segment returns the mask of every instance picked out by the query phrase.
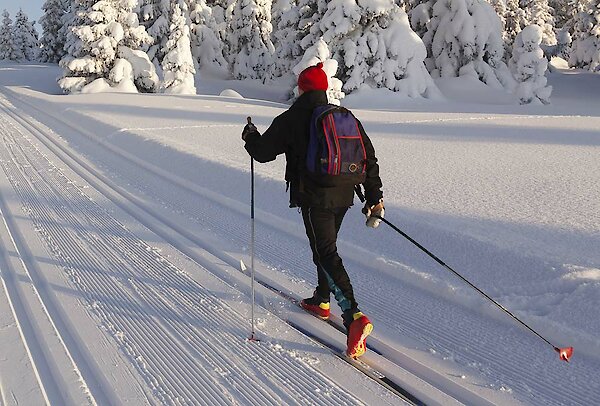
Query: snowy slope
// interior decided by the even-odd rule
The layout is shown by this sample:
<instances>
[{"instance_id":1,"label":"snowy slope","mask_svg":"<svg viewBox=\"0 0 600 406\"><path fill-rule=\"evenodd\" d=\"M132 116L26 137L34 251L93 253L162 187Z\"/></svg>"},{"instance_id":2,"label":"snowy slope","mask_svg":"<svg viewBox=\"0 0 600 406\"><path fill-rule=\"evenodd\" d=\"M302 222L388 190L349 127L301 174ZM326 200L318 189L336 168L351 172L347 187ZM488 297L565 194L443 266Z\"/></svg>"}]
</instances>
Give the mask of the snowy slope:
<instances>
[{"instance_id":1,"label":"snowy slope","mask_svg":"<svg viewBox=\"0 0 600 406\"><path fill-rule=\"evenodd\" d=\"M53 79L59 73L52 66L0 66L2 146L0 150L3 224L0 267L5 287L1 294L0 398L10 405L13 398L28 404L50 403L183 403L201 399L208 403L396 404L402 401L343 363L281 320L293 320L343 346L345 337L263 289L257 291L260 344L245 342L249 329L249 279L236 268L240 258L248 263L249 161L238 135L247 115L263 130L285 108L284 93L249 82L198 81L199 96L115 95L58 96ZM355 286L359 302L375 323L373 341L382 356L369 352L368 359L418 393L427 403L508 404L595 404L600 398L600 324L597 317L600 283L600 162L599 76L552 73L553 105L542 107L511 106L509 97L460 78L438 83L448 100L438 103L397 100L387 91L362 92L347 99L372 138L380 160L388 218L556 344L576 346L572 364L561 363L550 347L526 331L389 229L367 230L357 207L350 211L341 232L340 250ZM257 276L299 298L309 294L316 279L298 213L288 209L283 177L284 159L257 167ZM218 97L226 87L252 99Z\"/></svg>"}]
</instances>

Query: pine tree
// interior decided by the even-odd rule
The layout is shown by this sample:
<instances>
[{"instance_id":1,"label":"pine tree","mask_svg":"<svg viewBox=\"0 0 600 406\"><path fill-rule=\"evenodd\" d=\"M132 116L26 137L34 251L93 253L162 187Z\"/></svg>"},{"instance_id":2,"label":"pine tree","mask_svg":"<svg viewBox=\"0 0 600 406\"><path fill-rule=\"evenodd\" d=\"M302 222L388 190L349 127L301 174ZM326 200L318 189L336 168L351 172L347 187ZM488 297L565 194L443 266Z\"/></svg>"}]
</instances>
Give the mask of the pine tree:
<instances>
[{"instance_id":1,"label":"pine tree","mask_svg":"<svg viewBox=\"0 0 600 406\"><path fill-rule=\"evenodd\" d=\"M12 30L13 30L12 36L15 53L15 59L22 61L32 61L36 60L38 52L38 36L36 31L32 22L30 22L26 14L21 9L17 12Z\"/></svg>"},{"instance_id":2,"label":"pine tree","mask_svg":"<svg viewBox=\"0 0 600 406\"><path fill-rule=\"evenodd\" d=\"M164 78L162 86L164 93L175 94L196 94L194 82L195 69L191 49L191 45L189 24L179 4L172 4L172 8L169 38L163 50L164 56L162 63Z\"/></svg>"},{"instance_id":3,"label":"pine tree","mask_svg":"<svg viewBox=\"0 0 600 406\"><path fill-rule=\"evenodd\" d=\"M67 5L65 0L46 0L43 6L44 14L40 19L39 22L42 27L41 49L39 58L41 62L58 63L65 54L64 47L66 40L65 31L61 29L63 25L65 16L67 13Z\"/></svg>"},{"instance_id":4,"label":"pine tree","mask_svg":"<svg viewBox=\"0 0 600 406\"><path fill-rule=\"evenodd\" d=\"M146 32L144 27L139 25L137 15L132 11L138 0L75 0L72 19L65 47L67 54L59 63L65 70L63 78L59 80L59 84L66 92L119 90L124 91L152 91L154 86L139 88L155 80L156 75L145 53L138 50L145 44L151 43L152 39Z\"/></svg>"},{"instance_id":5,"label":"pine tree","mask_svg":"<svg viewBox=\"0 0 600 406\"><path fill-rule=\"evenodd\" d=\"M509 64L512 71L518 83L516 90L517 95L521 104L539 103L548 104L552 88L551 86L547 86L547 81L545 74L547 67L547 61L540 46L543 38L543 29L536 25L531 25L524 28L517 36L513 48L513 54Z\"/></svg>"},{"instance_id":6,"label":"pine tree","mask_svg":"<svg viewBox=\"0 0 600 406\"><path fill-rule=\"evenodd\" d=\"M13 23L8 12L4 9L2 24L0 30L0 60L16 60L17 58L16 51L14 46L13 31Z\"/></svg>"},{"instance_id":7,"label":"pine tree","mask_svg":"<svg viewBox=\"0 0 600 406\"><path fill-rule=\"evenodd\" d=\"M235 3L232 13L229 34L227 38L229 61L232 67L233 76L237 79L264 79L271 63L274 51L274 47L271 41L271 0L239 0Z\"/></svg>"}]
</instances>

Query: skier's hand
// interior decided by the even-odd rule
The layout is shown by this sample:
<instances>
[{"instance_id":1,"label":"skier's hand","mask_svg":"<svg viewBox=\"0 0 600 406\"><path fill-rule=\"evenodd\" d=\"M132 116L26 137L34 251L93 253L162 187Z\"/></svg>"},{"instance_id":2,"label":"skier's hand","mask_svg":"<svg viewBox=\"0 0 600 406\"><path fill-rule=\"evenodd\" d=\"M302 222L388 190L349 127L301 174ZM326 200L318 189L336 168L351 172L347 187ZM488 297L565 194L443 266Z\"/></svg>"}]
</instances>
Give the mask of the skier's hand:
<instances>
[{"instance_id":1,"label":"skier's hand","mask_svg":"<svg viewBox=\"0 0 600 406\"><path fill-rule=\"evenodd\" d=\"M247 118L248 122L245 126L242 132L242 140L247 141L250 135L250 137L254 136L254 134L259 135L258 131L255 125L251 122L251 118L249 117Z\"/></svg>"},{"instance_id":2,"label":"skier's hand","mask_svg":"<svg viewBox=\"0 0 600 406\"><path fill-rule=\"evenodd\" d=\"M363 211L366 217L366 227L376 228L380 225L381 219L374 216L384 218L385 211L383 202L382 198L379 203L375 205L371 206L365 204Z\"/></svg>"}]
</instances>

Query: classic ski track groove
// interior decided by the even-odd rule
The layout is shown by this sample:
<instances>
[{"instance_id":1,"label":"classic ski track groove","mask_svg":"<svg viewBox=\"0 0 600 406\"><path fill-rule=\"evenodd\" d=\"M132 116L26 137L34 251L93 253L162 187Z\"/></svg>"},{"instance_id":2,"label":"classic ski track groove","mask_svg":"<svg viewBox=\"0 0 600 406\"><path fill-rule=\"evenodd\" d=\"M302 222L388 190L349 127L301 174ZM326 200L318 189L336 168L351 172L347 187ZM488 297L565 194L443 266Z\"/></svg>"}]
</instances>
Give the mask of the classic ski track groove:
<instances>
[{"instance_id":1,"label":"classic ski track groove","mask_svg":"<svg viewBox=\"0 0 600 406\"><path fill-rule=\"evenodd\" d=\"M83 344L72 332L69 321L64 312L56 302L55 296L49 292L47 281L36 265L33 257L14 223L14 216L9 210L4 200L0 198L6 228L15 247L20 253L21 263L31 283L31 286L52 329L56 334L64 352L80 381L82 393L91 404L104 403L114 403L114 399L103 392L107 388L106 381L93 372L92 361ZM15 290L14 270L7 264L13 290L11 304L15 304L12 300L16 300L21 310L16 315L24 344L27 348L39 382L45 398L50 402L57 404L62 404L73 401L63 389L64 384L60 375L53 372L57 367L43 342L37 337L43 334L36 331L33 321L35 317L31 315L31 310L24 310L22 294ZM10 167L6 167L3 159L0 163L9 181L15 180ZM4 150L9 151L12 144L6 144L8 134L4 133L4 125L0 130L3 134L3 141ZM10 124L4 117L0 117L0 121ZM34 351L29 350L32 343Z\"/></svg>"},{"instance_id":2,"label":"classic ski track groove","mask_svg":"<svg viewBox=\"0 0 600 406\"><path fill-rule=\"evenodd\" d=\"M473 362L491 363L497 367L494 372L499 382L505 377L512 377L526 373L516 365L507 365L502 362L505 358L502 349L477 346L469 332L451 331L451 337L447 331L437 331L416 313L407 311L402 314L404 320L397 329L408 335L417 336L421 341L429 343L439 351L461 355ZM56 121L75 130L93 142L120 156L131 164L145 169L181 188L188 192L222 204L227 198L219 199L219 195L212 191L208 191L174 175L168 173L147 162L143 162L122 149L99 140L88 132L63 120L52 117ZM583 392L572 386L557 388L544 381L538 381L535 386L539 387L541 393L553 393L553 396L544 398L545 404L588 404L590 399L581 393ZM296 258L285 258L274 253L273 245L266 242L259 241L257 245L257 257L268 263L284 264L297 271L296 276L311 278L313 270L307 268L306 263ZM228 238L245 235L245 230L239 230L239 221L231 221L235 226L226 229L224 222L228 217L216 219L210 215L199 215L189 210L178 208L177 212L184 212L194 219L201 219L203 223L209 223L214 232L218 232L220 227L225 231ZM376 310L378 322L391 323L391 319L385 316L387 304L375 296L360 298L367 308ZM512 378L511 387L526 395L532 392L531 380L523 381ZM290 231L285 227L278 227L272 222L265 222L258 218L262 226L272 227L279 232L284 232L298 240L299 235ZM227 208L245 217L246 213L237 204L226 204ZM207 248L214 255L228 262L232 260L230 256L216 250ZM34 105L19 98L19 101L42 113L47 114ZM600 390L589 393L591 389L587 387L588 393L600 399ZM237 244L244 245L248 243L243 239L237 239ZM361 274L353 276L360 285ZM388 359L393 360L395 355L387 353ZM470 342L468 350L464 348L464 342ZM524 353L518 357L524 359L530 354ZM491 336L485 332L478 332L478 334ZM351 259L344 262L351 263L356 262ZM383 285L382 289L390 288ZM206 243L201 244L206 248ZM385 297L385 292L380 296ZM561 380L557 375L556 380ZM372 337L376 339L376 333Z\"/></svg>"},{"instance_id":3,"label":"classic ski track groove","mask_svg":"<svg viewBox=\"0 0 600 406\"><path fill-rule=\"evenodd\" d=\"M15 272L13 268L7 261L8 253L4 243L0 242L0 264L2 284L10 307L12 311L20 336L33 369L38 386L46 403L51 403L50 397L58 402L64 401L62 396L55 396L54 393L59 393L59 386L54 379L51 373L52 369L49 361L43 353L41 341L31 321L33 318L25 305L21 293L17 287ZM9 238L14 241L8 223L10 220L8 211L2 195L0 193L0 215L3 219L1 229L2 232L6 231ZM7 404L2 389L0 388L2 399L1 405ZM48 390L52 395L48 397ZM47 379L42 379L42 376L47 377Z\"/></svg>"},{"instance_id":4,"label":"classic ski track groove","mask_svg":"<svg viewBox=\"0 0 600 406\"><path fill-rule=\"evenodd\" d=\"M86 235L86 222L81 222L72 214L75 207L80 208L82 204L93 204L82 193L73 187L60 190L54 189L58 185L71 184L63 179L44 180L40 173L45 173L43 168L39 170L31 170L29 181L23 173L21 181L30 185L29 193L23 192L22 197L30 206L32 214L39 219L53 219L59 225L61 220L69 223L83 241L87 242L87 249L95 251L92 255L77 255L85 249L77 249L78 241L72 239L64 226L52 227L52 220L46 220L45 224L39 223L50 237L50 243L53 238L57 241L68 241L66 248L70 250L62 259L66 262L73 259L80 262L78 267L85 266L88 272L81 272L71 280L90 296L90 292L109 290L102 297L103 302L114 301L115 296L126 303L134 301L127 298L122 298L124 292L129 292L129 296L144 295L143 289L136 289L132 286L139 277L148 277L148 275L136 275L134 270L143 269L139 266L147 266L146 271L153 271L152 276L159 276L175 286L180 287L180 291L189 293L185 297L174 295L172 299L164 297L165 293L154 290L157 299L150 294L143 298L149 308L151 314L155 312L163 317L158 317L165 333L169 333L174 348L186 347L191 348L204 359L212 354L214 362L220 361L224 371L240 368L236 365L223 365L223 361L230 362L226 354L214 355L214 348L201 354L199 348L206 347L206 341L202 339L198 331L183 331L190 328L190 324L182 322L182 314L187 314L186 320L196 319L192 316L200 316L205 307L194 306L194 302L202 289L198 284L181 272L164 275L164 266L156 266L156 254L140 240L123 246L132 254L137 256L133 258L143 262L126 264L117 256L113 254L105 235L98 239L92 234ZM247 357L256 357L256 348L259 348L260 360L267 360L270 365L279 365L283 363L295 370L291 376L287 376L274 368L262 368L262 373L271 374L276 379L288 381L295 392L304 396L304 400L311 403L322 402L322 398L311 393L303 393L302 388L307 386L318 387L325 393L330 393L329 402L333 405L341 403L355 403L356 399L343 393L331 393L327 388L334 383L323 377L314 377L314 373L308 373L305 365L299 367L298 362L276 354L263 346L254 347L251 352L245 343L239 343L240 334L230 335L228 346L244 352ZM244 399L255 404L271 404L293 399L267 393L258 394L255 386L256 382L252 382L245 376L251 376L249 369L235 376L238 382L230 382L229 387L238 387L242 389L237 394L240 400ZM135 333L140 332L141 337L153 337L157 340L140 340L140 343L153 345L154 341L158 342L169 343L169 337L157 337L155 332L160 332L161 328L145 328L145 323L139 323L135 329L127 328L119 330L117 324L116 331L126 331L125 338L135 343ZM107 277L103 280L96 280L103 275L97 275L96 269L124 269L128 271L123 275L117 275L115 279ZM113 226L105 231L112 232L121 232L113 243L122 242L127 238L134 240L119 224L105 224L101 226ZM216 404L221 394L212 395L208 393L186 393L188 399L211 399L210 404ZM70 198L77 203L70 207L61 206L60 202L52 202L52 198L58 194L70 194ZM134 323L138 321L127 318L121 319L117 311L103 320L105 324L114 322L125 326L125 322ZM172 305L185 303L186 307L181 309L181 313L175 313L174 308L166 310L174 314L159 313L163 307L160 303L161 300ZM236 314L230 310L223 312L222 320L228 319L232 322L243 325L245 318L232 316ZM181 360L176 367L187 366L185 363L187 351L179 350L180 354L169 354L173 357L179 356ZM53 213L35 198L41 194L57 212ZM174 318L182 325L169 327L163 320ZM180 392L187 392L186 387L190 382L182 378L179 386ZM155 362L160 363L165 347L162 351L154 350L153 354L157 356ZM101 258L109 263L103 264L94 264L92 258ZM175 398L165 393L162 399L177 403ZM49 172L51 176L65 178L57 170ZM34 160L26 163L32 168L42 160ZM152 354L145 354L144 362L150 363ZM96 301L92 298L88 298L89 303L96 303L97 308L101 302ZM202 382L195 382L197 387L203 388ZM175 376L165 374L162 369L159 376ZM206 294L204 298L215 300L210 295ZM112 220L105 212L106 222ZM103 218L94 216L87 221ZM86 289L86 282L93 288ZM222 404L229 404L229 401L222 400ZM177 374L178 368L170 373ZM34 194L33 182L37 189ZM171 288L170 293L178 292ZM169 366L159 365L161 369ZM34 182L36 174L39 178ZM19 190L25 185L21 183ZM219 335L219 339L223 340L223 336ZM19 159L15 156L14 163ZM147 258L149 252L152 258ZM169 268L176 269L171 264ZM24 158L26 153L21 151ZM148 285L143 287L148 290ZM168 350L172 345L167 345ZM216 326L220 323L212 323Z\"/></svg>"}]
</instances>

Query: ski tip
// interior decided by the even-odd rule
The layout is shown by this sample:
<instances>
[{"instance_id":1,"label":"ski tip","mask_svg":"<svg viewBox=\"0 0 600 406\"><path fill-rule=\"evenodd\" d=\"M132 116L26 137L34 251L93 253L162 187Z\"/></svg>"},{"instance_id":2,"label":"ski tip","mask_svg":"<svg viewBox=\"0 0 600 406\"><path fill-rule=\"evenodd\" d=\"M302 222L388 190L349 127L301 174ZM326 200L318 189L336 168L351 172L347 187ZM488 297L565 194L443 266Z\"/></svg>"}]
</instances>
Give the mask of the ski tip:
<instances>
[{"instance_id":1,"label":"ski tip","mask_svg":"<svg viewBox=\"0 0 600 406\"><path fill-rule=\"evenodd\" d=\"M244 272L248 269L247 268L244 263L243 260L240 260L240 269L243 273Z\"/></svg>"},{"instance_id":2,"label":"ski tip","mask_svg":"<svg viewBox=\"0 0 600 406\"><path fill-rule=\"evenodd\" d=\"M573 347L569 347L561 348L555 347L555 351L559 353L560 359L564 361L569 362L574 350Z\"/></svg>"}]
</instances>

